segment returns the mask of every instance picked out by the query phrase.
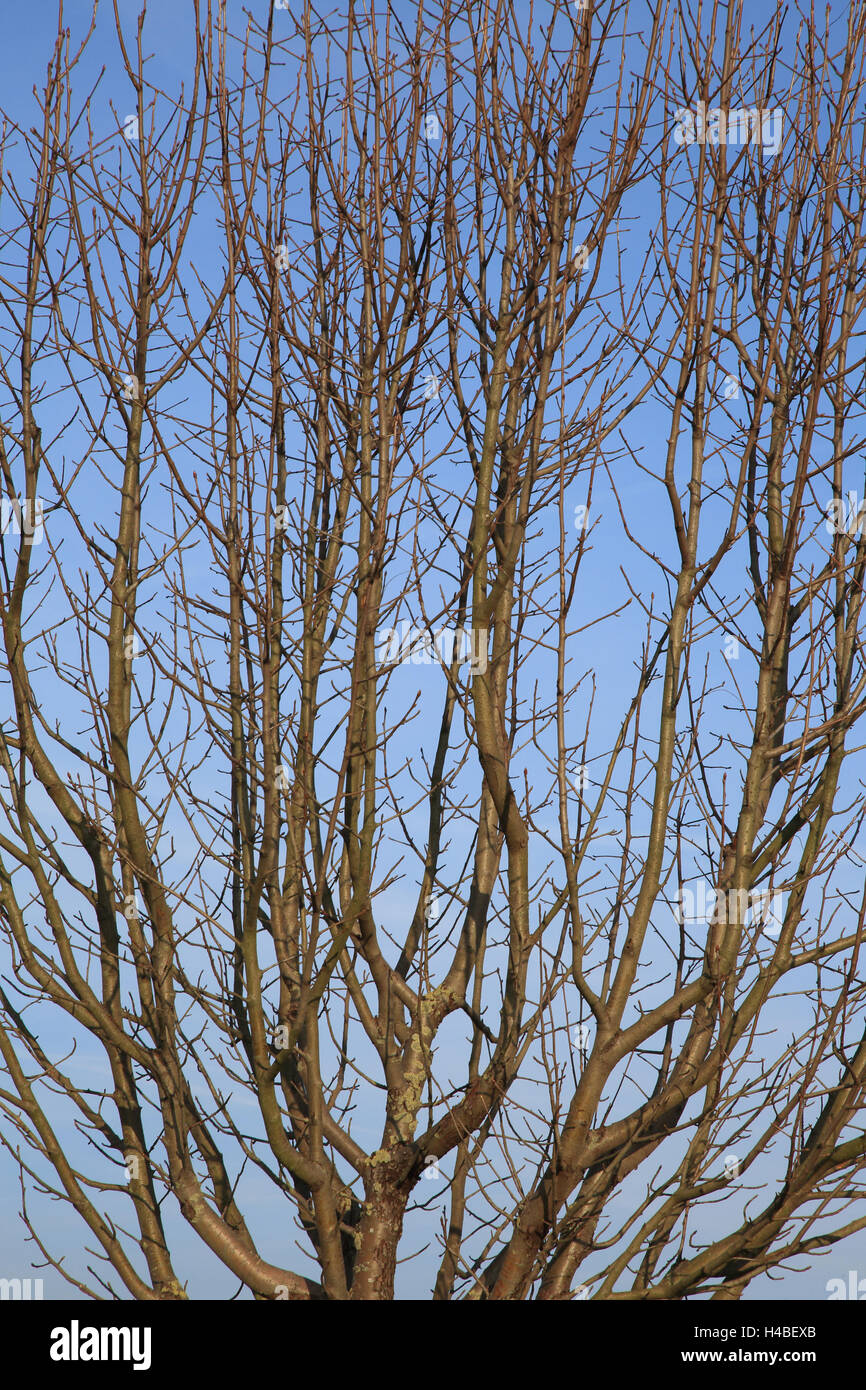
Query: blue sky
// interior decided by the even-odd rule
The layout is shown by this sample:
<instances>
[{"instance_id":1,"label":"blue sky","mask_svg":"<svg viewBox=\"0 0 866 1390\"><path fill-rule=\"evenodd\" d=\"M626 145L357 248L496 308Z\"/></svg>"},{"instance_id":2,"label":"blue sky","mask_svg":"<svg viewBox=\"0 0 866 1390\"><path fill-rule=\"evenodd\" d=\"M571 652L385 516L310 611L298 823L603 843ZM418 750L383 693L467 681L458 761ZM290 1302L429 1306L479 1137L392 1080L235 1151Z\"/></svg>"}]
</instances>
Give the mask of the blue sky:
<instances>
[{"instance_id":1,"label":"blue sky","mask_svg":"<svg viewBox=\"0 0 866 1390\"><path fill-rule=\"evenodd\" d=\"M599 476L591 520L598 527L585 565L581 617L586 623L628 603L632 589L653 596L658 611L665 612L666 595L653 562L630 543L617 522L617 500L609 479ZM662 490L639 465L657 467L665 445L669 415L662 403L649 398L626 424L615 475L616 489L637 539L664 558L674 555L667 504ZM646 617L633 601L610 626L592 629L574 653L572 674L593 671L599 694L594 705L589 767L609 749L632 690L634 663L645 637ZM16 9L4 16L0 74L4 107L30 123L32 85L41 80L51 49L53 28L45 19L51 5ZM103 65L106 71L92 110L103 115L106 140L116 129L112 105L121 121L132 108L129 86L117 57L111 9L103 0L93 41L76 79L78 90L85 90ZM395 738L388 755L414 757L436 737L435 712L441 700L441 673L408 664L394 672L385 704L394 710L420 696L419 717ZM753 1281L745 1298L824 1298L826 1281L858 1268L866 1276L866 1237L860 1233L801 1271ZM191 7L149 0L145 46L154 56L149 76L172 92L186 79ZM222 1271L167 1202L166 1218L180 1278L189 1279L194 1296L224 1298L234 1293L234 1279ZM255 1176L244 1179L244 1211L266 1257L304 1272L313 1270L292 1247L296 1233L275 1221L271 1189ZM724 631L709 631L699 644L716 692L709 700L710 722L731 732L739 719L732 711L734 675L748 686L749 654L743 650L737 669L724 658ZM30 1249L23 1241L14 1166L0 1150L0 1246L8 1271L29 1272ZM82 1222L62 1204L33 1198L39 1230L54 1253L67 1255L71 1267L83 1267L81 1251L86 1232ZM639 188L623 205L622 255L633 260L648 247L653 230L646 196ZM405 1254L433 1243L444 1199L431 1181L429 1209L414 1212L408 1217L403 1249ZM401 1270L399 1297L424 1297L429 1291L431 1262L422 1258ZM388 896L386 921L397 929L418 890L409 874ZM458 1080L465 1034L455 1023L440 1039L440 1061L453 1061ZM531 553L541 557L559 543L558 521L541 518L535 530ZM782 1001L772 1011L780 1035L805 1025L796 1002ZM743 590L742 554L738 553L720 577L720 587L733 598ZM569 710L576 744L587 720L589 678ZM92 1070L96 1086L104 1079L104 1064L82 1035L78 1065ZM726 1229L723 1204L702 1209L700 1236ZM374 1148L379 1117L372 1112L360 1115L354 1133ZM613 1211L626 1212L640 1188L640 1174L619 1192ZM553 677L553 662L539 653L533 675L540 688ZM210 255L207 225L200 228L196 259L206 274ZM713 525L721 526L722 504L707 507L707 554L712 550ZM53 1272L46 1273L47 1297L75 1296ZM613 809L599 827L617 845L621 826ZM66 1029L55 1033L45 1023L54 1045L64 1052L73 1039ZM585 500L581 483L567 496L567 516ZM770 17L776 7L762 4L748 10L755 23ZM862 487L862 459L852 461L851 487ZM844 886L856 891L863 883L854 871L843 870ZM858 796L862 765L854 764L848 791ZM80 29L83 5L66 5L72 23ZM732 434L736 432L738 401L726 405ZM448 862L457 872L464 848L458 841ZM527 766L540 776L537 750L526 751ZM736 363L719 360L719 383ZM433 604L439 578L431 572L428 591ZM670 920L659 918L660 941L671 928ZM138 3L123 3L122 12L134 18ZM606 267L599 286L612 287L612 275ZM610 892L614 868L602 891ZM819 528L814 545L825 543ZM80 1143L70 1132L71 1149ZM414 1195L426 1201L426 1188Z\"/></svg>"}]
</instances>

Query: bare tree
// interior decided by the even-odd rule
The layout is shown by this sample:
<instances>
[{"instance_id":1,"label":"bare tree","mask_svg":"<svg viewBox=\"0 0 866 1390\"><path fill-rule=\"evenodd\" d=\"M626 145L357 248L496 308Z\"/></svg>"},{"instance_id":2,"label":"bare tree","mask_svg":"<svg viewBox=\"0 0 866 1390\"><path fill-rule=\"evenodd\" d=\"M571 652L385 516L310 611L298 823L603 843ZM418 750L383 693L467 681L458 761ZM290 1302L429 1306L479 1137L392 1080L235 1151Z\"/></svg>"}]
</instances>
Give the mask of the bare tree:
<instances>
[{"instance_id":1,"label":"bare tree","mask_svg":"<svg viewBox=\"0 0 866 1390\"><path fill-rule=\"evenodd\" d=\"M172 1238L179 1214L245 1292L261 1299L389 1299L421 1221L435 1299L737 1299L752 1280L865 1228L862 799L855 731L866 697L861 608L866 542L853 471L862 455L864 5L837 22L777 17L747 35L741 9L485 1L347 4L334 15L256 5L237 34L224 0L195 0L188 81L174 94L151 79L146 10L126 29L115 0L112 29L131 114L111 104L91 72L107 16L73 38L60 15L35 127L5 113L0 349L3 639L0 1046L9 1080L0 1090L3 1139L20 1167L24 1218L43 1259L88 1296L185 1299ZM70 1269L33 1214L47 1194L69 1203L90 1229L89 1254Z\"/></svg>"}]
</instances>

